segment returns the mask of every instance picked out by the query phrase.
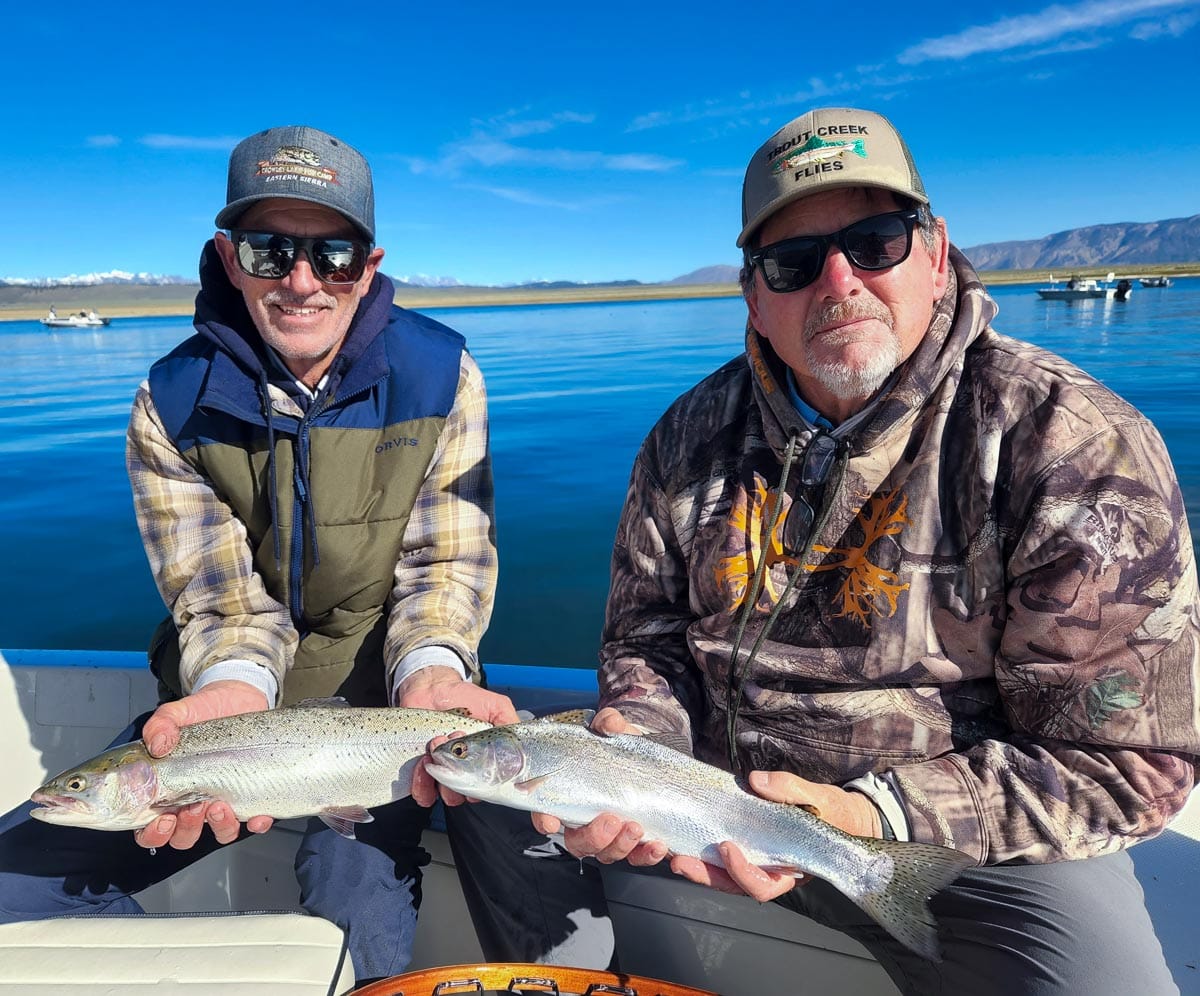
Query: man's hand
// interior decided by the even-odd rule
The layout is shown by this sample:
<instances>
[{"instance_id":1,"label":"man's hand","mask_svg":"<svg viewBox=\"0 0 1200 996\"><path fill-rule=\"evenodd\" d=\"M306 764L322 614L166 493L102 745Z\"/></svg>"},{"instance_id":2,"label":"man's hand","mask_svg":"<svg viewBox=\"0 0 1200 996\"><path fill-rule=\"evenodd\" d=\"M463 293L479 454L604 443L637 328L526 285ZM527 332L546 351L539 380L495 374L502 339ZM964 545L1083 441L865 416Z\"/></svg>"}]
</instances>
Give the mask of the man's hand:
<instances>
[{"instance_id":1,"label":"man's hand","mask_svg":"<svg viewBox=\"0 0 1200 996\"><path fill-rule=\"evenodd\" d=\"M791 773L779 771L755 771L749 775L749 785L761 796L769 800L804 807L821 819L850 833L861 836L882 837L881 817L873 802L863 794L809 781ZM809 876L798 879L788 875L767 871L748 862L738 846L728 841L718 846L725 869L709 865L695 858L678 856L672 859L671 867L674 872L692 881L724 892L748 895L762 903L773 899L808 880Z\"/></svg>"},{"instance_id":2,"label":"man's hand","mask_svg":"<svg viewBox=\"0 0 1200 996\"><path fill-rule=\"evenodd\" d=\"M443 711L465 709L472 717L496 725L518 722L516 710L508 697L487 690L463 678L451 667L436 665L416 671L401 682L397 690L396 705L408 708L419 708Z\"/></svg>"},{"instance_id":3,"label":"man's hand","mask_svg":"<svg viewBox=\"0 0 1200 996\"><path fill-rule=\"evenodd\" d=\"M568 828L563 831L563 842L568 851L579 858L591 856L606 864L626 859L631 865L646 866L657 864L667 856L668 850L661 841L642 842L644 831L639 823L632 820L626 821L611 813L602 813L586 825L576 828ZM620 712L612 708L605 708L596 713L591 724L592 730L606 736L625 734L639 735L644 732L641 728L628 724ZM561 821L549 814L535 813L532 818L535 829L546 834L552 834L562 829Z\"/></svg>"},{"instance_id":4,"label":"man's hand","mask_svg":"<svg viewBox=\"0 0 1200 996\"><path fill-rule=\"evenodd\" d=\"M519 718L509 697L482 688L462 678L453 668L436 665L416 671L401 682L397 689L397 705L406 708L421 708L439 711L464 710L474 718L496 725L515 723ZM440 793L444 804L454 806L467 801L464 796L436 782L427 772L422 758L414 769L411 792L413 799L423 806L432 806ZM431 740L430 749L445 741L446 736Z\"/></svg>"},{"instance_id":5,"label":"man's hand","mask_svg":"<svg viewBox=\"0 0 1200 996\"><path fill-rule=\"evenodd\" d=\"M882 824L879 810L869 797L860 792L848 791L837 786L811 782L791 773L779 771L754 771L749 774L749 785L759 795L768 800L804 807L821 819L853 835L869 837L882 837Z\"/></svg>"},{"instance_id":6,"label":"man's hand","mask_svg":"<svg viewBox=\"0 0 1200 996\"><path fill-rule=\"evenodd\" d=\"M212 719L253 711L264 711L270 706L261 691L248 683L232 680L214 681L193 694L160 705L144 725L142 738L152 756L161 757L171 752L178 744L181 727ZM135 838L142 847L155 848L167 845L180 850L194 847L207 821L219 843L226 844L238 838L241 824L226 804L219 802L193 804L174 813L167 813L135 833ZM268 831L273 822L270 817L256 816L247 821L247 828L256 833Z\"/></svg>"}]
</instances>

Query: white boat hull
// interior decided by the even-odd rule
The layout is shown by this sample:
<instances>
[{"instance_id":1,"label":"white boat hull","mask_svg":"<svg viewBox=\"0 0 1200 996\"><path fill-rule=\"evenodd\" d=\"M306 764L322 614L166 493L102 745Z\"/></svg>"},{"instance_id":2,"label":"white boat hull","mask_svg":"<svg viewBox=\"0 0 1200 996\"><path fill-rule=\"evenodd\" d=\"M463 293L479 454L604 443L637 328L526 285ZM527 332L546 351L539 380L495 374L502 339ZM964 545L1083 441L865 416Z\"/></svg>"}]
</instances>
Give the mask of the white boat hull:
<instances>
[{"instance_id":1,"label":"white boat hull","mask_svg":"<svg viewBox=\"0 0 1200 996\"><path fill-rule=\"evenodd\" d=\"M1116 292L1116 288L1082 289L1050 288L1042 288L1037 291L1039 297L1049 300L1067 300L1112 299Z\"/></svg>"}]
</instances>

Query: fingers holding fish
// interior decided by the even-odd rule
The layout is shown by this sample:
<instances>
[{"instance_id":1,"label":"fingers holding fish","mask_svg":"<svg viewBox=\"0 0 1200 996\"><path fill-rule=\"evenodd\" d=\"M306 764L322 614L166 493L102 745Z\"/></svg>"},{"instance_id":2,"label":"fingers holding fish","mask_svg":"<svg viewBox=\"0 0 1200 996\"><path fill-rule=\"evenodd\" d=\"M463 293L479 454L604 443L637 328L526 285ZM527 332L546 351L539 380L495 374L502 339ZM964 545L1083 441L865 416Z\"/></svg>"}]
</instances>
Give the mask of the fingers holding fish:
<instances>
[{"instance_id":1,"label":"fingers holding fish","mask_svg":"<svg viewBox=\"0 0 1200 996\"><path fill-rule=\"evenodd\" d=\"M150 849L169 846L177 850L186 850L196 845L202 836L206 825L211 828L214 838L222 845L231 843L239 838L242 824L226 804L219 802L207 803L197 803L166 814L133 834L140 846ZM247 826L252 832L259 833L268 831L274 822L271 818L259 816L247 821Z\"/></svg>"},{"instance_id":2,"label":"fingers holding fish","mask_svg":"<svg viewBox=\"0 0 1200 996\"><path fill-rule=\"evenodd\" d=\"M628 859L632 864L645 865L656 863L666 856L666 848L659 842L648 842L643 845L644 830L641 824L634 820L624 820L610 812L604 812L583 826L566 829L563 834L564 844L569 852L578 857L593 857L605 865ZM652 852L658 855L651 860Z\"/></svg>"},{"instance_id":3,"label":"fingers holding fish","mask_svg":"<svg viewBox=\"0 0 1200 996\"><path fill-rule=\"evenodd\" d=\"M266 711L270 705L263 693L253 685L238 680L220 680L209 683L191 694L159 706L143 726L142 737L150 754L155 757L162 757L174 750L179 740L181 728L209 720L249 712Z\"/></svg>"},{"instance_id":4,"label":"fingers holding fish","mask_svg":"<svg viewBox=\"0 0 1200 996\"><path fill-rule=\"evenodd\" d=\"M597 711L590 724L592 730L605 736L612 736L622 734L640 735L644 732L641 727L629 723L619 711L611 707L606 707Z\"/></svg>"},{"instance_id":5,"label":"fingers holding fish","mask_svg":"<svg viewBox=\"0 0 1200 996\"><path fill-rule=\"evenodd\" d=\"M142 828L134 831L134 838L140 846L151 850L168 845L178 823L176 814L170 813L162 816L153 822Z\"/></svg>"},{"instance_id":6,"label":"fingers holding fish","mask_svg":"<svg viewBox=\"0 0 1200 996\"><path fill-rule=\"evenodd\" d=\"M559 832L563 830L562 822L556 817L550 814L535 812L531 814L531 820L534 827L538 832L548 836Z\"/></svg>"},{"instance_id":7,"label":"fingers holding fish","mask_svg":"<svg viewBox=\"0 0 1200 996\"><path fill-rule=\"evenodd\" d=\"M805 874L795 876L789 873L779 873L764 869L750 862L738 846L731 842L724 842L717 847L725 868L708 864L694 857L678 856L671 860L672 871L696 883L730 894L747 895L759 902L768 902L810 880L812 876Z\"/></svg>"},{"instance_id":8,"label":"fingers holding fish","mask_svg":"<svg viewBox=\"0 0 1200 996\"><path fill-rule=\"evenodd\" d=\"M135 832L135 838L141 846L151 849L167 846L177 850L187 850L196 844L204 828L206 804L199 803L183 807L173 813L166 814L147 826Z\"/></svg>"},{"instance_id":9,"label":"fingers holding fish","mask_svg":"<svg viewBox=\"0 0 1200 996\"><path fill-rule=\"evenodd\" d=\"M437 665L416 671L402 681L396 691L396 704L403 707L443 711L462 711L477 719L490 724L516 723L519 718L509 697L490 691L462 678L453 668Z\"/></svg>"},{"instance_id":10,"label":"fingers holding fish","mask_svg":"<svg viewBox=\"0 0 1200 996\"><path fill-rule=\"evenodd\" d=\"M768 800L803 807L825 822L856 836L879 838L883 836L880 812L865 794L843 789L838 786L812 782L790 772L778 771L753 771L748 778L749 786L761 797Z\"/></svg>"}]
</instances>

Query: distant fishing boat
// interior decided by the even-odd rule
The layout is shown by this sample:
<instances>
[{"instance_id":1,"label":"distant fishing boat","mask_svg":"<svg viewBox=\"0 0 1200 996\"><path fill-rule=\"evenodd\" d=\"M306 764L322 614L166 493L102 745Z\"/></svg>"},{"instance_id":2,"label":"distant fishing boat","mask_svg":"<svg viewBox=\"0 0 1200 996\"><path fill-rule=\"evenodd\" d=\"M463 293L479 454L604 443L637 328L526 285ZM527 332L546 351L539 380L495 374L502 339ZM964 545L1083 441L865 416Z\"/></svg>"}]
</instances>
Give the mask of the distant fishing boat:
<instances>
[{"instance_id":1,"label":"distant fishing boat","mask_svg":"<svg viewBox=\"0 0 1200 996\"><path fill-rule=\"evenodd\" d=\"M1084 278L1072 276L1063 284L1059 284L1051 274L1051 286L1037 288L1037 294L1042 298L1048 300L1063 300L1112 299L1117 296L1118 287L1112 284L1115 274L1110 272L1103 282L1093 278Z\"/></svg>"},{"instance_id":2,"label":"distant fishing boat","mask_svg":"<svg viewBox=\"0 0 1200 996\"><path fill-rule=\"evenodd\" d=\"M63 316L59 316L52 307L47 316L39 320L44 326L58 328L72 328L101 327L109 325L111 318L99 316L94 310L82 311Z\"/></svg>"},{"instance_id":3,"label":"distant fishing boat","mask_svg":"<svg viewBox=\"0 0 1200 996\"><path fill-rule=\"evenodd\" d=\"M1173 282L1168 276L1153 276L1151 277L1144 277L1139 280L1142 287L1147 288L1166 288L1172 286Z\"/></svg>"}]
</instances>

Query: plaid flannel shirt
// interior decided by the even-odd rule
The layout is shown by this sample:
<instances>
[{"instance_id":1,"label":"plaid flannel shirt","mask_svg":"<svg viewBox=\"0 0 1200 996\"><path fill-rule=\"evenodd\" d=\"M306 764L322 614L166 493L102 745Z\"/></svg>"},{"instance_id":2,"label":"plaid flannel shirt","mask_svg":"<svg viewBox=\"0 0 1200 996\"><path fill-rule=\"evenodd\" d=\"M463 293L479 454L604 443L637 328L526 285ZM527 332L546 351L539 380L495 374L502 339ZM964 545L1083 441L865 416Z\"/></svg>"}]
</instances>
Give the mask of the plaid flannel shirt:
<instances>
[{"instance_id":1,"label":"plaid flannel shirt","mask_svg":"<svg viewBox=\"0 0 1200 996\"><path fill-rule=\"evenodd\" d=\"M126 460L137 520L154 581L180 632L181 679L185 693L191 691L204 671L226 661L248 661L267 669L281 689L300 639L286 607L269 593L254 567L247 529L208 481L183 458L165 431L146 381L135 396L127 437ZM455 401L440 434L435 453L407 523L388 606L384 659L387 687L391 688L406 656L422 648L445 647L455 653L469 675L479 675L478 643L489 622L493 605L497 568L493 515L494 505L485 388L482 374L472 357L463 351ZM271 391L275 408L292 415L295 403L281 392Z\"/></svg>"}]
</instances>

